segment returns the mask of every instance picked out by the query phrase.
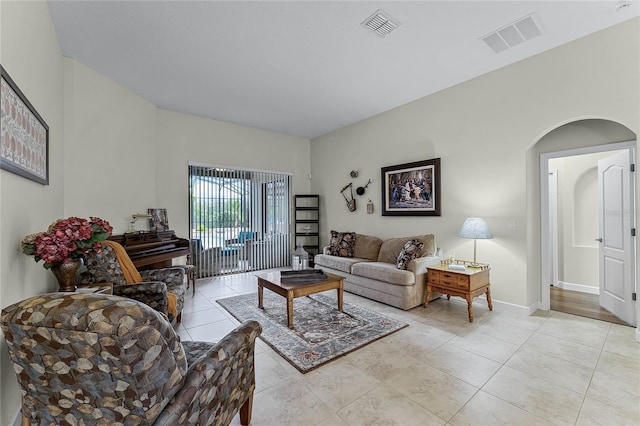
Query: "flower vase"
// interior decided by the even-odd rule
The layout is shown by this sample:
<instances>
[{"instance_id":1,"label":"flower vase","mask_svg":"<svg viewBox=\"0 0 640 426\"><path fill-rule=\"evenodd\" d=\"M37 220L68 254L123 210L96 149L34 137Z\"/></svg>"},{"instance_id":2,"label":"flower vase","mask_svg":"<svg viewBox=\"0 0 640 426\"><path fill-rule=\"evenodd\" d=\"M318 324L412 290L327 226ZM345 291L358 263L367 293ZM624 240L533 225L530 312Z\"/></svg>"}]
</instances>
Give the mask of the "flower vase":
<instances>
[{"instance_id":1,"label":"flower vase","mask_svg":"<svg viewBox=\"0 0 640 426\"><path fill-rule=\"evenodd\" d=\"M51 267L51 270L58 282L60 292L72 292L76 291L76 285L80 268L83 263L81 259L74 259L69 262L56 264Z\"/></svg>"}]
</instances>

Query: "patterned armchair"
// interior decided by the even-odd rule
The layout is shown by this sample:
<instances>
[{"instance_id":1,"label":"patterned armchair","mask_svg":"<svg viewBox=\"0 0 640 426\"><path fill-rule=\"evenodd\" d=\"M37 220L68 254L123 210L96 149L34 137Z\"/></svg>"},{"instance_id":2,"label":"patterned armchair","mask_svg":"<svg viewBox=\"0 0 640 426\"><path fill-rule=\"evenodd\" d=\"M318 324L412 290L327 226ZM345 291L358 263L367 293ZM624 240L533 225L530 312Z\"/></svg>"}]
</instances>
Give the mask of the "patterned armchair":
<instances>
[{"instance_id":1,"label":"patterned armchair","mask_svg":"<svg viewBox=\"0 0 640 426\"><path fill-rule=\"evenodd\" d=\"M247 320L217 343L181 341L163 315L138 301L111 295L75 293L51 293L30 298L4 308L0 316L0 324L21 390L23 421L31 424L142 425L228 425L240 410L241 425L250 422L255 379L254 360L255 339L262 333L260 323Z\"/></svg>"},{"instance_id":2,"label":"patterned armchair","mask_svg":"<svg viewBox=\"0 0 640 426\"><path fill-rule=\"evenodd\" d=\"M176 295L177 322L180 322L187 286L184 279L185 275L184 269L179 267L150 270L139 272L145 282L132 284L128 284L115 252L110 246L103 244L101 254L94 254L85 258L84 266L80 274L79 285L106 282L113 283L113 294L137 300L168 316L169 320L173 323L174 315L168 312L167 299L167 293L172 293Z\"/></svg>"}]
</instances>

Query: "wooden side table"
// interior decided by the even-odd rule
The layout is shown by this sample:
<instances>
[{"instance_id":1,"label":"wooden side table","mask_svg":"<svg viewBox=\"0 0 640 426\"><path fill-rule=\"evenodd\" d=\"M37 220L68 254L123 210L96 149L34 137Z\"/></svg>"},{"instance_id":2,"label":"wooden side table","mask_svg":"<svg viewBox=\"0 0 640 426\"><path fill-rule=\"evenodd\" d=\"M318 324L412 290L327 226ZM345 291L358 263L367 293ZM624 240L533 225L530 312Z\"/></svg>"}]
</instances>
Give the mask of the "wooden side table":
<instances>
[{"instance_id":1,"label":"wooden side table","mask_svg":"<svg viewBox=\"0 0 640 426\"><path fill-rule=\"evenodd\" d=\"M489 309L492 311L492 302L490 292L490 269L487 264L479 267L469 267L470 262L462 261L456 261L455 263L466 267L462 270L448 269L451 262L445 261L441 265L429 266L427 278L427 292L424 303L424 307L427 307L432 292L437 291L447 295L448 300L452 296L457 296L466 300L468 305L468 311L469 321L473 323L473 313L472 302L475 297L486 294L487 301Z\"/></svg>"}]
</instances>

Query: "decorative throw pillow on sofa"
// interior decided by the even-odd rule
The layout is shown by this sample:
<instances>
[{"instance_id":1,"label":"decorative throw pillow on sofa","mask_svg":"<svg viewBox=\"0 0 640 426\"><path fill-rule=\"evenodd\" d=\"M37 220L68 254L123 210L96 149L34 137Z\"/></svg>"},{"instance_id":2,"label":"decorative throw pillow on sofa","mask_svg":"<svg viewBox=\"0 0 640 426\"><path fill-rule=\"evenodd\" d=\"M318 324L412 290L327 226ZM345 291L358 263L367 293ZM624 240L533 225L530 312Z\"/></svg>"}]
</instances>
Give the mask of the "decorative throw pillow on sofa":
<instances>
[{"instance_id":1,"label":"decorative throw pillow on sofa","mask_svg":"<svg viewBox=\"0 0 640 426\"><path fill-rule=\"evenodd\" d=\"M329 249L329 254L334 256L345 257L349 257L349 258L354 256L354 252L356 236L355 232L339 232L332 230L331 235Z\"/></svg>"},{"instance_id":2,"label":"decorative throw pillow on sofa","mask_svg":"<svg viewBox=\"0 0 640 426\"><path fill-rule=\"evenodd\" d=\"M424 245L425 244L417 240L413 239L406 242L403 247L397 259L396 265L398 269L402 269L406 270L407 264L409 261L418 257Z\"/></svg>"}]
</instances>

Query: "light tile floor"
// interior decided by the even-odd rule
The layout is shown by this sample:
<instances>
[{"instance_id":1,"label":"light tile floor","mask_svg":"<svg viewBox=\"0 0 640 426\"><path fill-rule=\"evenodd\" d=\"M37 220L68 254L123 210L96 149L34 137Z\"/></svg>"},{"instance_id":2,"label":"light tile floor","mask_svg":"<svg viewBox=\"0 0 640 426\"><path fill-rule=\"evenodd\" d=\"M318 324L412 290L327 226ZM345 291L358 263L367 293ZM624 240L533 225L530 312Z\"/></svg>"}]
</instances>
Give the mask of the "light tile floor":
<instances>
[{"instance_id":1,"label":"light tile floor","mask_svg":"<svg viewBox=\"0 0 640 426\"><path fill-rule=\"evenodd\" d=\"M344 300L396 318L411 326L303 375L259 339L256 345L256 390L253 407L252 425L404 425L640 425L640 343L634 341L635 328L554 312L539 312L531 316L496 303L491 313L482 299L476 299L474 306L474 323L468 323L466 304L443 298L430 303L427 309L420 307L405 312L346 292ZM250 273L198 280L195 297L188 292L183 313L183 322L176 327L183 340L218 341L239 323L216 303L216 299L257 291L256 277ZM240 424L237 415L232 424Z\"/></svg>"}]
</instances>

